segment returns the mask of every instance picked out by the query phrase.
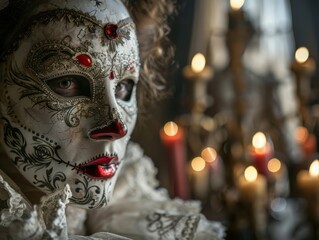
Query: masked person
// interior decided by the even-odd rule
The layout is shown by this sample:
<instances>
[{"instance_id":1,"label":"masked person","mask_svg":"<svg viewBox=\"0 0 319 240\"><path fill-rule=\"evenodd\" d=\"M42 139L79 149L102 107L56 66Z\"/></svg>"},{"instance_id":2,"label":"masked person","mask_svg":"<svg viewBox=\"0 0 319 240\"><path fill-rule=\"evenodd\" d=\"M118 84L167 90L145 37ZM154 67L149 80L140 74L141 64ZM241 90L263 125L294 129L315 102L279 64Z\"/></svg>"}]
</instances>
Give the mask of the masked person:
<instances>
[{"instance_id":1,"label":"masked person","mask_svg":"<svg viewBox=\"0 0 319 240\"><path fill-rule=\"evenodd\" d=\"M137 93L154 92L161 78L160 74L152 69L156 68L154 48L158 56L163 53L159 44L166 25L161 26L173 5L168 1L70 0L0 0L1 36L0 90L1 104L0 134L1 138L0 185L1 214L0 231L3 239L122 239L126 237L136 239L208 239L217 239L223 235L223 229L219 224L210 222L200 215L197 203L169 199L165 190L156 190L155 168L138 145L129 142L137 117ZM153 22L158 24L158 29L149 29ZM142 90L137 91L138 82Z\"/></svg>"}]
</instances>

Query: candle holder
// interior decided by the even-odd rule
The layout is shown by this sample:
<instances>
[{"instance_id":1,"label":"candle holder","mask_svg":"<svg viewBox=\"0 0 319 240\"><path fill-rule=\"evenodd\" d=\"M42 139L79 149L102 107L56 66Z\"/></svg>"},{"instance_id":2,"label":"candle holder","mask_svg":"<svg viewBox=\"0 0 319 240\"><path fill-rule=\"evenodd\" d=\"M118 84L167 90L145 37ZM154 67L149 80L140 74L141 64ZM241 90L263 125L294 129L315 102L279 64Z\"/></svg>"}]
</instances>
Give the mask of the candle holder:
<instances>
[{"instance_id":1,"label":"candle holder","mask_svg":"<svg viewBox=\"0 0 319 240\"><path fill-rule=\"evenodd\" d=\"M243 120L247 112L246 91L246 72L242 60L243 54L250 40L254 34L254 30L250 22L246 17L242 8L244 1L235 6L231 0L231 5L232 7L228 14L228 29L226 33L226 46L228 50L229 59L229 63L225 71L231 75L231 82L233 89L233 94L234 96L230 103L231 109L231 116L225 126L228 134L228 138L225 142L224 151L225 161L228 161L226 170L230 185L234 185L234 167L240 162L247 162L247 154L244 134L243 129Z\"/></svg>"},{"instance_id":2,"label":"candle holder","mask_svg":"<svg viewBox=\"0 0 319 240\"><path fill-rule=\"evenodd\" d=\"M191 159L198 156L204 146L210 145L211 135L217 127L218 123L211 117L206 115L205 111L212 101L210 97L207 93L207 84L213 77L213 71L211 67L207 65L204 55L199 53L194 56L190 65L183 68L183 75L186 80L185 96L185 100L188 112L177 119L177 122L187 130L187 142L188 154Z\"/></svg>"},{"instance_id":3,"label":"candle holder","mask_svg":"<svg viewBox=\"0 0 319 240\"><path fill-rule=\"evenodd\" d=\"M212 68L207 64L203 54L199 53L193 57L190 65L185 66L182 73L185 79L185 101L187 109L187 113L180 116L175 120L185 129L187 129L186 138L187 154L189 158L189 168L190 190L192 198L201 200L207 215L211 214L212 211L219 211L211 205L212 199L216 202L221 200L219 197L221 189L224 187L224 181L222 181L224 172L222 160L213 154L213 147L219 148L220 143L216 136L221 135L224 118L220 116L211 117L206 114L206 110L212 103L212 99L207 92L208 83L212 80L214 73ZM215 181L217 176L219 180ZM216 205L222 205L221 203Z\"/></svg>"},{"instance_id":4,"label":"candle holder","mask_svg":"<svg viewBox=\"0 0 319 240\"><path fill-rule=\"evenodd\" d=\"M244 97L245 83L245 71L244 67L242 63L242 56L247 46L255 32L252 25L245 16L244 12L241 7L238 9L233 9L229 12L228 17L228 31L226 35L226 44L228 49L230 62L229 63L229 69L232 74L234 91L235 91L236 98L234 101L234 107L237 118L238 125L240 137L239 135L240 140L243 136L241 128L242 119L246 111L246 105Z\"/></svg>"},{"instance_id":5,"label":"candle holder","mask_svg":"<svg viewBox=\"0 0 319 240\"><path fill-rule=\"evenodd\" d=\"M211 67L206 65L206 61L204 56L199 53L193 57L191 65L187 65L183 70L183 77L187 80L186 85L186 94L187 98L186 101L186 105L192 114L202 114L210 104L211 100L207 94L207 84L213 77L213 71Z\"/></svg>"},{"instance_id":6,"label":"candle holder","mask_svg":"<svg viewBox=\"0 0 319 240\"><path fill-rule=\"evenodd\" d=\"M299 109L298 114L302 122L302 125L308 128L313 125L314 121L312 117L309 112L307 105L310 93L310 83L311 85L310 78L314 74L315 70L315 63L313 59L309 57L309 53L307 48L301 47L296 50L295 55L295 59L291 65L291 71L295 74L296 86L296 94L299 101Z\"/></svg>"}]
</instances>

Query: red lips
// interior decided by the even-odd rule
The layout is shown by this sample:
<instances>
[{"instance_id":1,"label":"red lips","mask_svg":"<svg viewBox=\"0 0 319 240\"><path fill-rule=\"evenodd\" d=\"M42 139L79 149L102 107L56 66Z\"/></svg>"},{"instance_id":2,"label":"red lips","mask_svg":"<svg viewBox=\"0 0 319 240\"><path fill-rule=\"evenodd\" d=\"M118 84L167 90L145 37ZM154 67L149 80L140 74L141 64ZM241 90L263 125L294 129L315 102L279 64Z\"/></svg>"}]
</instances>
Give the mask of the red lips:
<instances>
[{"instance_id":1,"label":"red lips","mask_svg":"<svg viewBox=\"0 0 319 240\"><path fill-rule=\"evenodd\" d=\"M118 162L118 158L113 156L103 156L84 164L82 164L76 167L77 170L86 175L92 178L97 179L105 180L110 178L113 177L117 169Z\"/></svg>"}]
</instances>

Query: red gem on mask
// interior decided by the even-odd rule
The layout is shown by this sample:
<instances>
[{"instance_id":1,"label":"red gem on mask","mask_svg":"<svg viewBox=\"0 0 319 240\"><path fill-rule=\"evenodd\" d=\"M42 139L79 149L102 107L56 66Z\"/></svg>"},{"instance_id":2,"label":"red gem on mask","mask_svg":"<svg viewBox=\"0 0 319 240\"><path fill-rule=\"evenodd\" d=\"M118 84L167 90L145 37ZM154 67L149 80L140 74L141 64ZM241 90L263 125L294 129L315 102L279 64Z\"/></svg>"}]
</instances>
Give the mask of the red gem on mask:
<instances>
[{"instance_id":1,"label":"red gem on mask","mask_svg":"<svg viewBox=\"0 0 319 240\"><path fill-rule=\"evenodd\" d=\"M117 29L118 31L118 26L115 24L109 24L105 25L104 29L104 33L107 38L111 40L116 39L118 36Z\"/></svg>"},{"instance_id":2,"label":"red gem on mask","mask_svg":"<svg viewBox=\"0 0 319 240\"><path fill-rule=\"evenodd\" d=\"M75 57L76 59L82 66L87 67L91 67L92 65L92 60L90 56L86 54L80 54Z\"/></svg>"},{"instance_id":3,"label":"red gem on mask","mask_svg":"<svg viewBox=\"0 0 319 240\"><path fill-rule=\"evenodd\" d=\"M114 71L111 71L109 75L109 77L112 81L115 77L115 75Z\"/></svg>"}]
</instances>

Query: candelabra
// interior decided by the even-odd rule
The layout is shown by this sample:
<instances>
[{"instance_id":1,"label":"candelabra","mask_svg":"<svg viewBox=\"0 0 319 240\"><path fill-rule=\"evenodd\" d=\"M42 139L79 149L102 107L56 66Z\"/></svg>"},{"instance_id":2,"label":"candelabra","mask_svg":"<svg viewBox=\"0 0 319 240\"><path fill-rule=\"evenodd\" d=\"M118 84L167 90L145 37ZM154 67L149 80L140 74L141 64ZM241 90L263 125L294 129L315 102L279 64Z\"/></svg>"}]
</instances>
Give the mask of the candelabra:
<instances>
[{"instance_id":1,"label":"candelabra","mask_svg":"<svg viewBox=\"0 0 319 240\"><path fill-rule=\"evenodd\" d=\"M281 138L273 140L271 133L276 132L271 128L276 128L277 136L283 133L283 123L286 119L275 116L275 100L269 98L261 100L267 101L266 106L260 106L261 111L268 110L257 116L252 114L247 96L247 88L251 87L247 73L247 69L242 60L243 55L250 41L256 32L242 9L242 5L232 5L228 15L228 27L225 38L229 56L229 63L222 73L220 81L229 81L232 95L227 101L227 110L223 109L212 114L207 111L213 102L210 87L216 88L215 80L219 73L214 72L210 64L206 64L204 54L196 54L189 65L182 70L185 81L184 101L187 113L177 117L173 122L183 131L183 135L165 136L161 133L162 139L171 156L172 181L176 181L174 189L183 189L188 181L190 188L190 198L200 199L204 205L204 214L210 218L228 221L228 228L227 239L254 239L258 240L271 239L269 235L270 223L283 220L281 213L288 209L289 196L296 197L290 193L290 184L297 184L299 189L304 189L298 197L305 199L307 203L306 214L316 232L319 225L319 217L316 213L319 195L311 189L319 187L319 183L317 177L319 173L319 163L315 174L308 172L292 175L287 151ZM301 126L296 129L296 141L302 153L308 159L304 166L309 166L316 152L316 139L311 131L314 121L307 105L310 88L310 78L315 68L314 61L307 57L296 58L291 67L291 71L295 74L296 84L296 96L298 100L298 117L301 121ZM268 74L264 76L255 77L254 81L268 79L267 82L259 83L258 87L263 86L265 91L271 92L280 85L274 75ZM254 126L247 126L247 116L257 118ZM261 122L273 121L267 127L260 130ZM183 175L179 169L184 169L188 179L181 181ZM174 196L184 198L188 197L177 191ZM276 80L271 81L267 78L271 75ZM224 97L220 91L219 96ZM176 152L184 152L176 155ZM301 169L293 169L297 172Z\"/></svg>"}]
</instances>

